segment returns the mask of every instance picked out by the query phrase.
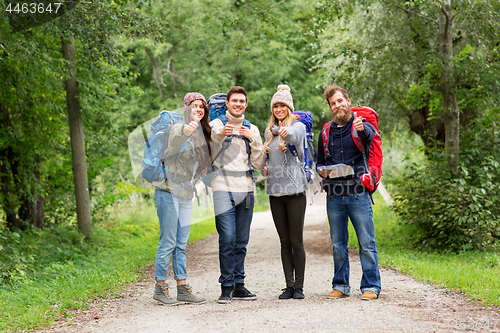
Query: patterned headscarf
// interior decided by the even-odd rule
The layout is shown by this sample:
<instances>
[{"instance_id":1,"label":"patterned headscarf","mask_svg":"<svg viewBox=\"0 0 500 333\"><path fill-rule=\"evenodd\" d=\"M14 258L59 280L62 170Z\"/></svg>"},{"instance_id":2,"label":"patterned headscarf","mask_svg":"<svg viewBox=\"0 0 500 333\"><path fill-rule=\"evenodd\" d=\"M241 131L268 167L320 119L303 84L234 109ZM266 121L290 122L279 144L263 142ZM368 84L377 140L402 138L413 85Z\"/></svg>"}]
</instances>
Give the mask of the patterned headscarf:
<instances>
[{"instance_id":1,"label":"patterned headscarf","mask_svg":"<svg viewBox=\"0 0 500 333\"><path fill-rule=\"evenodd\" d=\"M207 103L205 98L202 94L195 92L190 92L192 93L187 93L184 98L183 105L183 110L186 110L189 105L194 101L196 100L200 100L204 102L205 106Z\"/></svg>"}]
</instances>

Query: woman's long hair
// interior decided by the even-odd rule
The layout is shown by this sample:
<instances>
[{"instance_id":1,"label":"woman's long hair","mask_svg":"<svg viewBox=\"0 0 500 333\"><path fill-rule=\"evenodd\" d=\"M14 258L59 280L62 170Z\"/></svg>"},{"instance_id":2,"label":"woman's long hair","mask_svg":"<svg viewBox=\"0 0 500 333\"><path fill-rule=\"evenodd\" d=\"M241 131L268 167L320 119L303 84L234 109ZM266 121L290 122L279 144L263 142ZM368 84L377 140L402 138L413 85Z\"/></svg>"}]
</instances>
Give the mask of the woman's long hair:
<instances>
[{"instance_id":1,"label":"woman's long hair","mask_svg":"<svg viewBox=\"0 0 500 333\"><path fill-rule=\"evenodd\" d=\"M205 111L203 117L200 121L200 126L193 132L191 136L197 156L197 159L203 167L211 166L210 165L212 161L211 144L210 146L211 138L211 132L212 130L209 124L209 110L207 105L205 101L201 100ZM191 116L192 109L189 105L184 112L184 119L187 125L194 119ZM209 157L204 159L205 155L203 148L203 144L206 144L208 151Z\"/></svg>"},{"instance_id":2,"label":"woman's long hair","mask_svg":"<svg viewBox=\"0 0 500 333\"><path fill-rule=\"evenodd\" d=\"M275 116L273 112L272 114L268 121L268 126L267 124L266 130L268 135L268 139L265 142L263 147L265 152L269 152L270 150L269 145L272 141L276 135L272 134L272 129L273 125L279 126L278 125L279 121L278 120ZM287 106L288 111L288 115L287 116L282 122L282 127L288 127L292 125L298 118ZM279 143L280 146L285 146L286 144L282 138L280 138Z\"/></svg>"}]
</instances>

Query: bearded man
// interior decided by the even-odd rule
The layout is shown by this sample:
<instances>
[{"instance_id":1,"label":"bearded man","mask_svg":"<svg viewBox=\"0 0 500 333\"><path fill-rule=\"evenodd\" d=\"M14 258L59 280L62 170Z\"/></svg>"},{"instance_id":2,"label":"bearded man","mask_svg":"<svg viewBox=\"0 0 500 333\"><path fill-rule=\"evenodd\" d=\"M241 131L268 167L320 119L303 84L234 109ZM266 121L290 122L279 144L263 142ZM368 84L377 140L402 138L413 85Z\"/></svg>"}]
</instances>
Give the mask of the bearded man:
<instances>
[{"instance_id":1,"label":"bearded man","mask_svg":"<svg viewBox=\"0 0 500 333\"><path fill-rule=\"evenodd\" d=\"M326 297L333 299L350 296L349 274L348 239L348 219L350 219L358 238L360 259L363 273L360 287L363 300L372 300L378 298L381 288L381 283L378 265L378 254L375 239L375 234L371 201L368 190L360 182L360 176L365 173L369 173L365 165L362 154L356 145L353 138L353 130L361 140L365 147L368 157L372 140L376 133L373 125L363 122L362 118L353 113L350 108L351 101L346 90L337 86L330 86L324 90L324 96L332 113L333 119L329 126L325 127L319 137L318 144L317 171L323 179L324 188L327 193L327 212L330 229L331 242L333 246L334 274L332 282L332 291ZM334 173L325 167L342 164L352 167L355 173L334 178L330 178ZM324 137L324 133L328 133L328 138Z\"/></svg>"}]
</instances>

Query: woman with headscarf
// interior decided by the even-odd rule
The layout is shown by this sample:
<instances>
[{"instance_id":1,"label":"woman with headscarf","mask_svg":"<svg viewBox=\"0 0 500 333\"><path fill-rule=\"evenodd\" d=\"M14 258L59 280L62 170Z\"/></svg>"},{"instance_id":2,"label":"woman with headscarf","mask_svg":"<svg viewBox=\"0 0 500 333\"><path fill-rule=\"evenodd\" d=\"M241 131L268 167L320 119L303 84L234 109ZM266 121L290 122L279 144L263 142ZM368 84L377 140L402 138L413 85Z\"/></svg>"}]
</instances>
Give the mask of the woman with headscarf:
<instances>
[{"instance_id":1,"label":"woman with headscarf","mask_svg":"<svg viewBox=\"0 0 500 333\"><path fill-rule=\"evenodd\" d=\"M187 303L200 304L204 303L205 299L194 296L189 285L186 281L186 247L190 232L193 192L183 186L179 187L179 181L194 186L206 172L211 162L210 140L211 134L211 128L208 121L209 113L205 97L199 93L188 93L184 98L183 106L184 114L184 122L173 123L168 136L168 145L164 154L164 161L179 159L166 165L166 173L174 178L152 183L156 188L154 197L160 226L160 235L158 248L155 261L155 272L154 277L156 281L153 299L164 305L175 305ZM177 300L169 297L169 286L166 282L169 263L171 254L174 277L177 283Z\"/></svg>"}]
</instances>

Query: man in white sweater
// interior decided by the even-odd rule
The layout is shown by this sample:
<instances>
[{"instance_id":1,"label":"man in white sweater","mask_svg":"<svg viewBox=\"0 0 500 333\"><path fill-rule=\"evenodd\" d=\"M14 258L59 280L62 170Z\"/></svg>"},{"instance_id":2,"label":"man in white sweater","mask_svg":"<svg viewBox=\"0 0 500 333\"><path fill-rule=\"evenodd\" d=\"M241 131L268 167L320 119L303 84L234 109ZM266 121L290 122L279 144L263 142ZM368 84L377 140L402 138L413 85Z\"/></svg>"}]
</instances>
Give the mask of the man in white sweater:
<instances>
[{"instance_id":1,"label":"man in white sweater","mask_svg":"<svg viewBox=\"0 0 500 333\"><path fill-rule=\"evenodd\" d=\"M244 280L245 276L244 265L247 243L248 245L254 202L254 169L260 170L265 162L265 157L262 140L258 128L243 117L248 104L246 91L243 87L235 86L228 92L226 103L228 109L226 114L210 122L212 129L212 150L215 155L214 164L216 175L211 183L214 196L214 207L216 219L216 226L219 236L219 257L221 274L219 280L222 291L218 303L229 303L233 299L253 300L257 297L244 287ZM228 148L222 150L223 146Z\"/></svg>"}]
</instances>

